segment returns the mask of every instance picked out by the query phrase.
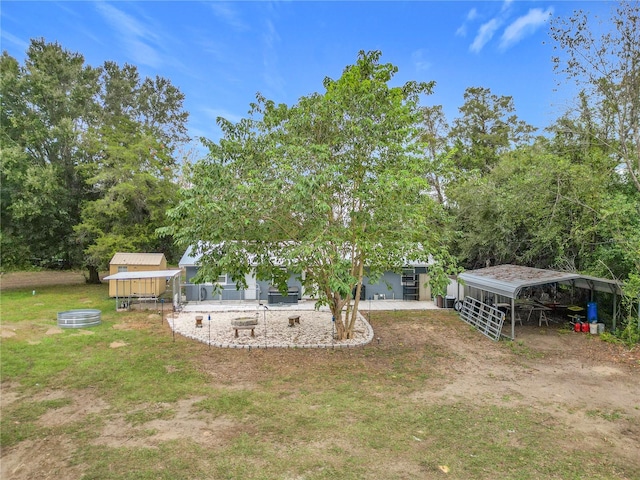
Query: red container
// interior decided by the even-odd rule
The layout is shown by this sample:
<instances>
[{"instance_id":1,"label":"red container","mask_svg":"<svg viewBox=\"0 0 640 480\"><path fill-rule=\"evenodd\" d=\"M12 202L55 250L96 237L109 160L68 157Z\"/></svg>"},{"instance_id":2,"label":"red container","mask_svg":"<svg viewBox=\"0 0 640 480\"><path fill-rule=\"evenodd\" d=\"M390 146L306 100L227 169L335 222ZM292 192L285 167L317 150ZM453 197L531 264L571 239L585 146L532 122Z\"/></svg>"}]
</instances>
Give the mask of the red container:
<instances>
[{"instance_id":1,"label":"red container","mask_svg":"<svg viewBox=\"0 0 640 480\"><path fill-rule=\"evenodd\" d=\"M585 322L581 324L581 331L584 332L589 332L589 324L586 322Z\"/></svg>"},{"instance_id":2,"label":"red container","mask_svg":"<svg viewBox=\"0 0 640 480\"><path fill-rule=\"evenodd\" d=\"M579 322L576 322L574 325L574 331L577 332L581 332L581 325L583 325Z\"/></svg>"}]
</instances>

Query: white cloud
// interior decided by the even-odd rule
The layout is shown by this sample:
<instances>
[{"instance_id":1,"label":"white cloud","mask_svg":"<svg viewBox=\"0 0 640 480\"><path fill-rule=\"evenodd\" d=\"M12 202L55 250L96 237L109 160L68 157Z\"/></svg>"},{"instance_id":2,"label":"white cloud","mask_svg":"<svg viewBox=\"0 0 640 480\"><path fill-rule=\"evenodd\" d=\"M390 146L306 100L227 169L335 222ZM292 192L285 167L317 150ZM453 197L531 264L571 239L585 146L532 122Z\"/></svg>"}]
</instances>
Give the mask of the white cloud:
<instances>
[{"instance_id":1,"label":"white cloud","mask_svg":"<svg viewBox=\"0 0 640 480\"><path fill-rule=\"evenodd\" d=\"M504 0L501 10L501 12L504 12L510 9L513 0Z\"/></svg>"},{"instance_id":2,"label":"white cloud","mask_svg":"<svg viewBox=\"0 0 640 480\"><path fill-rule=\"evenodd\" d=\"M456 36L466 37L467 33L467 23L472 21L476 19L478 17L478 13L476 8L472 8L467 14L465 21L455 32Z\"/></svg>"},{"instance_id":3,"label":"white cloud","mask_svg":"<svg viewBox=\"0 0 640 480\"><path fill-rule=\"evenodd\" d=\"M525 37L531 35L548 21L553 12L553 8L551 7L544 11L538 8L530 9L527 14L518 18L506 28L502 35L500 43L500 48L504 50L512 46L520 41Z\"/></svg>"},{"instance_id":4,"label":"white cloud","mask_svg":"<svg viewBox=\"0 0 640 480\"><path fill-rule=\"evenodd\" d=\"M119 34L119 36L128 54L136 64L145 65L155 68L159 67L163 63L162 58L157 49L161 40L161 36L151 28L147 27L146 23L138 21L136 18L110 5L103 2L96 3L96 8L103 17Z\"/></svg>"},{"instance_id":5,"label":"white cloud","mask_svg":"<svg viewBox=\"0 0 640 480\"><path fill-rule=\"evenodd\" d=\"M209 3L210 7L215 15L237 31L245 31L249 29L249 27L240 17L239 13L232 7L230 3L216 1Z\"/></svg>"},{"instance_id":6,"label":"white cloud","mask_svg":"<svg viewBox=\"0 0 640 480\"><path fill-rule=\"evenodd\" d=\"M216 121L218 117L222 117L231 122L236 123L240 121L243 117L242 115L238 115L223 109L213 108L202 108L201 111L209 118Z\"/></svg>"},{"instance_id":7,"label":"white cloud","mask_svg":"<svg viewBox=\"0 0 640 480\"><path fill-rule=\"evenodd\" d=\"M280 43L280 37L272 19L265 19L266 28L262 36L264 44L263 47L263 79L268 87L275 91L279 95L284 94L284 81L278 70L278 63L277 44Z\"/></svg>"},{"instance_id":8,"label":"white cloud","mask_svg":"<svg viewBox=\"0 0 640 480\"><path fill-rule=\"evenodd\" d=\"M5 30L2 30L0 33L2 39L14 44L15 45L25 52L28 48L30 43L19 38L11 34Z\"/></svg>"},{"instance_id":9,"label":"white cloud","mask_svg":"<svg viewBox=\"0 0 640 480\"><path fill-rule=\"evenodd\" d=\"M419 71L423 71L428 70L431 66L433 64L423 57L425 53L423 49L415 50L411 55L412 61L416 70Z\"/></svg>"},{"instance_id":10,"label":"white cloud","mask_svg":"<svg viewBox=\"0 0 640 480\"><path fill-rule=\"evenodd\" d=\"M470 47L470 50L476 53L480 52L486 43L488 43L494 35L496 31L500 26L502 22L498 18L494 18L489 21L485 23L480 27L476 36L473 42Z\"/></svg>"}]
</instances>

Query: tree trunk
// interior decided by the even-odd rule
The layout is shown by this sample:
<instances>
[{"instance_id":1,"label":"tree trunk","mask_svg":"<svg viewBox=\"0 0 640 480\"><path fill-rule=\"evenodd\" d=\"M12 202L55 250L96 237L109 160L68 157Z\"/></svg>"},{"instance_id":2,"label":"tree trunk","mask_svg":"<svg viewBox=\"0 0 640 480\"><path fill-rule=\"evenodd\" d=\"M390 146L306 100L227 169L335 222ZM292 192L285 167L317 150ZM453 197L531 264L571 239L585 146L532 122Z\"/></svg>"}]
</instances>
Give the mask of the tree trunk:
<instances>
[{"instance_id":1,"label":"tree trunk","mask_svg":"<svg viewBox=\"0 0 640 480\"><path fill-rule=\"evenodd\" d=\"M100 281L98 269L94 266L88 266L89 276L86 280L86 283L91 284L101 284L101 279Z\"/></svg>"},{"instance_id":2,"label":"tree trunk","mask_svg":"<svg viewBox=\"0 0 640 480\"><path fill-rule=\"evenodd\" d=\"M361 292L364 269L364 263L360 262L358 267L356 289L354 301L353 310L351 313L351 317L345 320L348 326L347 329L349 337L350 339L353 335L353 332L358 313L359 303Z\"/></svg>"},{"instance_id":3,"label":"tree trunk","mask_svg":"<svg viewBox=\"0 0 640 480\"><path fill-rule=\"evenodd\" d=\"M335 340L344 340L348 338L347 335L348 333L346 327L345 321L343 318L342 312L345 302L340 298L338 294L333 294L333 300L330 305L331 310L336 331L335 336Z\"/></svg>"},{"instance_id":4,"label":"tree trunk","mask_svg":"<svg viewBox=\"0 0 640 480\"><path fill-rule=\"evenodd\" d=\"M344 323L342 319L342 313L340 308L332 307L332 313L335 330L335 340L343 340L345 336L345 330Z\"/></svg>"}]
</instances>

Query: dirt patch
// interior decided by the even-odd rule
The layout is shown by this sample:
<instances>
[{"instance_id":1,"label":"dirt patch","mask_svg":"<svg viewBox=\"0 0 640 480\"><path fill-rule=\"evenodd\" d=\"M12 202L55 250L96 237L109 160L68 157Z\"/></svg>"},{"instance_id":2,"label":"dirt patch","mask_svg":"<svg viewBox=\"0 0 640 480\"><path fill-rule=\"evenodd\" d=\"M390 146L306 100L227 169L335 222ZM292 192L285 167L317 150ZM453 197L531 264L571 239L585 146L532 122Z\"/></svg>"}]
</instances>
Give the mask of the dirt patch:
<instances>
[{"instance_id":1,"label":"dirt patch","mask_svg":"<svg viewBox=\"0 0 640 480\"><path fill-rule=\"evenodd\" d=\"M615 451L635 463L640 463L640 390L640 348L629 350L620 345L609 344L587 334L569 332L556 328L523 327L517 330L517 341L496 343L488 340L455 335L437 336L429 340L452 352L459 360L452 363L441 388L428 387L414 394L416 400L437 404L462 402L483 405L487 404L520 408L539 413L541 422L566 425L571 437L580 439L579 445L587 445L595 451L615 445Z\"/></svg>"},{"instance_id":2,"label":"dirt patch","mask_svg":"<svg viewBox=\"0 0 640 480\"><path fill-rule=\"evenodd\" d=\"M238 427L234 422L223 418L207 419L199 418L193 411L193 404L203 399L201 398L186 399L167 406L174 414L168 419L157 419L146 422L141 425L133 425L124 418L120 416L113 418L104 428L94 444L112 447L139 447L154 448L160 443L172 440L188 439L210 447L222 444Z\"/></svg>"},{"instance_id":3,"label":"dirt patch","mask_svg":"<svg viewBox=\"0 0 640 480\"><path fill-rule=\"evenodd\" d=\"M90 391L79 391L69 392L58 390L52 390L31 398L30 401L38 401L53 400L65 398L72 398L72 403L59 408L49 410L37 420L38 425L46 427L58 427L82 421L90 415L105 412L109 407L108 403L97 397Z\"/></svg>"},{"instance_id":4,"label":"dirt patch","mask_svg":"<svg viewBox=\"0 0 640 480\"><path fill-rule=\"evenodd\" d=\"M10 329L3 328L1 329L0 330L0 338L9 338L17 336L15 331Z\"/></svg>"},{"instance_id":5,"label":"dirt patch","mask_svg":"<svg viewBox=\"0 0 640 480\"><path fill-rule=\"evenodd\" d=\"M46 271L28 272L9 272L0 274L0 290L27 288L34 288L39 286L84 284L87 282L83 272L77 271L72 271L44 270Z\"/></svg>"},{"instance_id":6,"label":"dirt patch","mask_svg":"<svg viewBox=\"0 0 640 480\"><path fill-rule=\"evenodd\" d=\"M0 477L4 479L23 480L41 479L46 480L69 480L81 478L84 466L80 465L73 465L71 455L75 447L68 438L53 436L42 439L28 440L21 443L21 448L13 450L11 455L3 455L0 467Z\"/></svg>"}]
</instances>

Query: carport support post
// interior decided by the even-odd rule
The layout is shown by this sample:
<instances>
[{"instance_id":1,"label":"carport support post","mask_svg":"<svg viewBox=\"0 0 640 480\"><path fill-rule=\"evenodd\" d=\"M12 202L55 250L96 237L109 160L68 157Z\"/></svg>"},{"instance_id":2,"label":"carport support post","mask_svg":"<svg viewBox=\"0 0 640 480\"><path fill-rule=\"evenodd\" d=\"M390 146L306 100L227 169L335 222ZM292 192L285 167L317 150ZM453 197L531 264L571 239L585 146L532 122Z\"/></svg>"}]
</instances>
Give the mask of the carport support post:
<instances>
[{"instance_id":1,"label":"carport support post","mask_svg":"<svg viewBox=\"0 0 640 480\"><path fill-rule=\"evenodd\" d=\"M510 308L511 316L511 341L515 340L515 299L511 297L511 310Z\"/></svg>"}]
</instances>

